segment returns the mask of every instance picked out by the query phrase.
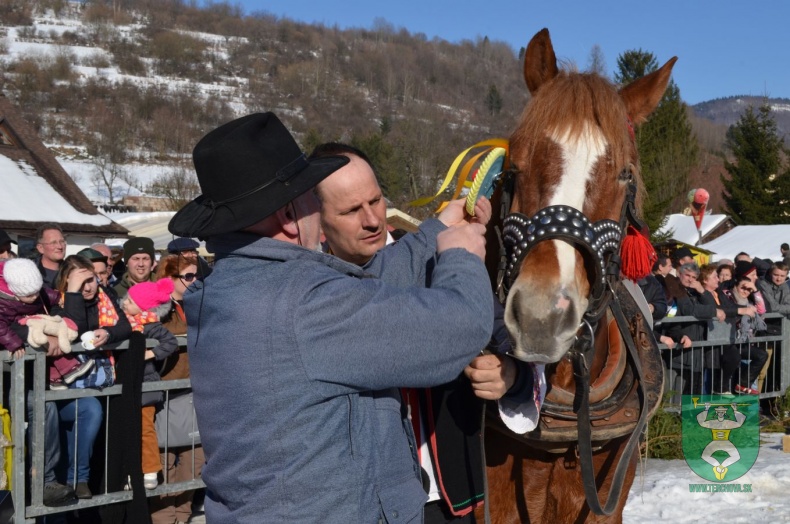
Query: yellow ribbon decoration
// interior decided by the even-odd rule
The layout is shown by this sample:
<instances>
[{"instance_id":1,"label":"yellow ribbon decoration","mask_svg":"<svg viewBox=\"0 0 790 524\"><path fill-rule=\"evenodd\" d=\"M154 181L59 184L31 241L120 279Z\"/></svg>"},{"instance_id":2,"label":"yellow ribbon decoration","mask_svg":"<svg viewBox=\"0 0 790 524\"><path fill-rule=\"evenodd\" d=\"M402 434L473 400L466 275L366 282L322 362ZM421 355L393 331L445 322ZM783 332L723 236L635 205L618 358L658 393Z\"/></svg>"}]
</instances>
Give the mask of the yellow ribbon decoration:
<instances>
[{"instance_id":1,"label":"yellow ribbon decoration","mask_svg":"<svg viewBox=\"0 0 790 524\"><path fill-rule=\"evenodd\" d=\"M482 155L487 153L492 149L496 147L500 147L508 149L508 139L496 138L482 141L468 148L456 157L449 169L445 178L436 194L432 196L420 198L409 203L408 206L415 207L423 206L433 201L441 195L447 188L454 177L462 161L470 151L476 148L483 147L487 147L487 149L476 155L466 163L459 174L455 195L452 198L456 198L460 193L462 187L467 184L466 179L472 166ZM446 206L447 202L443 202L437 210L437 213Z\"/></svg>"}]
</instances>

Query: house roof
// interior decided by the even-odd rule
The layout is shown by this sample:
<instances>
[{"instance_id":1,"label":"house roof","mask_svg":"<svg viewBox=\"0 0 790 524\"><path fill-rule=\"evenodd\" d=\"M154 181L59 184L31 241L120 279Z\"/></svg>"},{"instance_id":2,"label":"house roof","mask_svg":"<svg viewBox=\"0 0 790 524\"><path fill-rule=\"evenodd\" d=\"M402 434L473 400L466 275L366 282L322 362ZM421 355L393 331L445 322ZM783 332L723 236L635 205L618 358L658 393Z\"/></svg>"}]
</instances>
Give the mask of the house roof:
<instances>
[{"instance_id":1,"label":"house roof","mask_svg":"<svg viewBox=\"0 0 790 524\"><path fill-rule=\"evenodd\" d=\"M127 230L100 213L61 166L52 153L41 141L33 128L23 118L18 109L0 92L0 184L3 188L3 195L0 204L0 228L9 231L32 234L44 222L56 222L67 233L106 235L127 235Z\"/></svg>"},{"instance_id":2,"label":"house roof","mask_svg":"<svg viewBox=\"0 0 790 524\"><path fill-rule=\"evenodd\" d=\"M671 239L693 246L699 241L700 235L696 227L693 217L689 215L679 214L672 214L668 216L667 221L656 233L661 235L672 231ZM705 240L705 237L729 219L728 215L722 215L706 214L703 218L701 225L702 240Z\"/></svg>"}]
</instances>

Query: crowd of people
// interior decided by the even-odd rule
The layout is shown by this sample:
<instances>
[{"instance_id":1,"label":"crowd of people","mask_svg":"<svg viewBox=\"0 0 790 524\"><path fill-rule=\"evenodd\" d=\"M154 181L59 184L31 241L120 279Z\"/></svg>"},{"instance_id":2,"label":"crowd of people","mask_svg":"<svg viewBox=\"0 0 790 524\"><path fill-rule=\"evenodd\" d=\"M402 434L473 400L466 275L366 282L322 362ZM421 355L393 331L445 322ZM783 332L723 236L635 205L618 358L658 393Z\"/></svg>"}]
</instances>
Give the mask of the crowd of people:
<instances>
[{"instance_id":1,"label":"crowd of people","mask_svg":"<svg viewBox=\"0 0 790 524\"><path fill-rule=\"evenodd\" d=\"M258 522L475 522L473 510L483 502L485 486L480 434L483 401L497 401L499 418L515 433L533 430L547 389L542 365L512 360L501 307L493 295L484 263L484 230L493 210L485 198L478 199L473 216L464 210L464 201L451 201L437 217L424 221L417 232L391 237L386 228L386 205L372 165L363 151L342 143L321 144L308 157L274 113L241 117L210 132L195 147L193 159L202 194L179 211L169 224L176 237L158 259L151 238L130 238L120 250L98 243L67 257L64 233L55 223L42 226L36 234L36 258L16 259L9 237L0 230L0 286L0 344L17 358L27 345L48 353L50 389L103 388L136 374L146 381L191 378L202 446L172 447L164 452L155 417L163 401L161 392L145 392L132 403L140 419L137 476L144 488L155 488L166 473L170 482L202 476L206 485L205 512L211 524ZM772 263L740 254L733 260L698 267L690 250L683 248L657 259L652 273L639 281L661 342L673 350L670 366L690 367L695 342L710 336L713 321L731 328L723 350L702 355L719 378L710 387L720 394L757 394L755 382L770 360L766 350L748 342L768 328L762 318L768 310L790 315L787 261ZM91 469L91 458L108 413L95 397L45 403L44 503L53 506L92 496L92 486L112 486ZM148 497L147 513L155 524L188 522L193 492ZM79 339L86 351L74 354L54 335L38 346L31 343L31 328L20 319L61 316L70 339ZM123 362L112 346L141 335L158 343ZM203 238L216 261L210 269L191 238ZM695 322L659 324L665 316L695 316ZM174 335L187 335L188 351L178 345ZM28 422L35 417L29 392ZM130 471L127 485L134 490L136 479Z\"/></svg>"},{"instance_id":2,"label":"crowd of people","mask_svg":"<svg viewBox=\"0 0 790 524\"><path fill-rule=\"evenodd\" d=\"M187 287L210 270L197 252L198 242L180 237L168 244L168 252L157 258L151 238L129 238L121 250L97 243L66 257L67 242L60 225L51 223L40 226L36 234L36 256L31 259L18 257L10 245L14 243L4 231L0 231L3 250L0 256L0 349L7 349L16 360L25 354L25 345L48 354L48 389L55 391L90 388L101 389L116 384L121 367L118 361L123 353L112 349L138 332L158 342L157 346L143 350L140 373L143 381L152 381L190 378L186 348L179 348L176 336L187 334L182 300ZM107 479L102 477L103 467L91 467L107 416L105 404L92 395L76 399L45 402L44 483L43 503L50 506L65 506L78 499L91 499L94 491L107 485ZM140 406L140 450L143 484L146 489L155 489L164 478L165 470L169 482L187 480L199 474L204 461L201 447L170 447L165 455L154 425L156 411L162 408L162 391L143 392L136 404ZM154 524L186 523L192 513L192 491L149 497L150 517ZM31 387L28 383L27 404L28 423L35 422L35 413ZM66 340L47 327L43 328L47 336L41 339L39 326L58 326L62 323ZM85 352L72 352L71 342L80 342ZM98 450L102 460L105 450Z\"/></svg>"},{"instance_id":3,"label":"crowd of people","mask_svg":"<svg viewBox=\"0 0 790 524\"><path fill-rule=\"evenodd\" d=\"M790 316L790 285L788 281L788 265L784 260L775 262L754 257L742 251L734 259L698 266L690 249L682 246L669 257L660 254L653 267L653 275L645 278L640 284L650 305L653 318L660 325L656 329L656 338L670 350L666 359L669 367L682 372L685 376L683 393L700 393L704 386L708 393L731 394L760 394L770 361L770 347L752 342L755 337L768 334L775 328L766 324L764 316L768 311ZM702 367L711 371L710 383L706 385L697 379L693 392L688 374L698 372ZM698 319L693 322L659 322L666 316L684 316ZM691 348L695 341L721 342L717 347ZM787 244L782 244L780 251L784 258L788 253Z\"/></svg>"}]
</instances>

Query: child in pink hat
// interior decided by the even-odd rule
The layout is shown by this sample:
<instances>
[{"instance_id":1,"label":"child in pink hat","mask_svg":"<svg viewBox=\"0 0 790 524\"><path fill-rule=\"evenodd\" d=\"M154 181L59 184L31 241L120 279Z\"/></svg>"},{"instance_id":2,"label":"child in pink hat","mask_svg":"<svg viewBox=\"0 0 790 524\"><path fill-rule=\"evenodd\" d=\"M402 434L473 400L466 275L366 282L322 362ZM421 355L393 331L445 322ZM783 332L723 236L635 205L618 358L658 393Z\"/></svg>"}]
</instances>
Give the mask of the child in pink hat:
<instances>
[{"instance_id":1,"label":"child in pink hat","mask_svg":"<svg viewBox=\"0 0 790 524\"><path fill-rule=\"evenodd\" d=\"M168 314L172 306L171 297L174 287L172 280L166 277L155 282L139 283L131 287L122 302L122 307L133 329L143 333L147 339L156 339L159 343L155 348L146 350L145 356L146 361L143 382L160 381L160 376L158 370L165 359L177 351L178 343L174 335L161 324L160 319ZM142 467L144 475L144 486L148 489L154 489L158 484L158 474L162 470L155 424L156 406L164 399L161 391L143 392L142 403Z\"/></svg>"}]
</instances>

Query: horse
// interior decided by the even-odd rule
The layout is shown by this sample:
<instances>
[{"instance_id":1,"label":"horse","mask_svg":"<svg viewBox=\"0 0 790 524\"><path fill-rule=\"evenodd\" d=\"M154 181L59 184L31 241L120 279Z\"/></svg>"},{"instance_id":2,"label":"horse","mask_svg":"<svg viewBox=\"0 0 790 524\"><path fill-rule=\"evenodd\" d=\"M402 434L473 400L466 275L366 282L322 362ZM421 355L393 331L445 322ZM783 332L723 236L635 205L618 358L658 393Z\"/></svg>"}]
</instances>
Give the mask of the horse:
<instances>
[{"instance_id":1,"label":"horse","mask_svg":"<svg viewBox=\"0 0 790 524\"><path fill-rule=\"evenodd\" d=\"M509 165L490 200L495 212L487 232L487 246L500 246L499 252L489 247L486 261L493 284L505 306L505 320L516 359L545 364L549 386L537 429L520 437L489 416L484 441L488 487L486 518L495 523L621 522L623 508L634 477L640 437L663 392L663 369L654 337L645 316L620 277L618 253L628 227L643 231L638 215L642 192L634 130L657 106L667 86L676 56L655 71L620 89L598 74L560 70L547 28L542 30L529 41L524 60L524 78L531 97L509 142ZM483 508L476 508L477 520L483 522Z\"/></svg>"}]
</instances>

